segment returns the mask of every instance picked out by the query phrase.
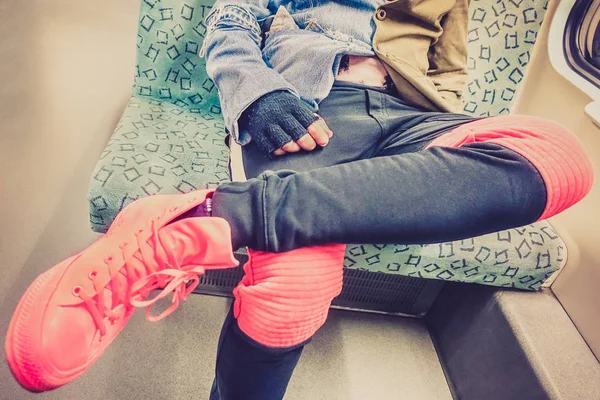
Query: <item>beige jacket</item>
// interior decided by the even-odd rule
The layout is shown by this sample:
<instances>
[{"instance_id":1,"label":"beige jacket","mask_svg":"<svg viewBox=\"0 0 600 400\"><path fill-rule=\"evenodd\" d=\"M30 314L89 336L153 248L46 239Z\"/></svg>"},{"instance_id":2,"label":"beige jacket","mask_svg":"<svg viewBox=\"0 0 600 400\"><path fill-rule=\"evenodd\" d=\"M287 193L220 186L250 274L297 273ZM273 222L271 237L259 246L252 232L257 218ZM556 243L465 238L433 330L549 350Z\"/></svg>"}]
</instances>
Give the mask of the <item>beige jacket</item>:
<instances>
[{"instance_id":1,"label":"beige jacket","mask_svg":"<svg viewBox=\"0 0 600 400\"><path fill-rule=\"evenodd\" d=\"M466 62L467 56L467 33L469 0L393 0L378 8L375 15L376 29L373 41L373 47L377 55L384 63L402 98L429 110L457 112L462 111L462 96L467 76Z\"/></svg>"}]
</instances>

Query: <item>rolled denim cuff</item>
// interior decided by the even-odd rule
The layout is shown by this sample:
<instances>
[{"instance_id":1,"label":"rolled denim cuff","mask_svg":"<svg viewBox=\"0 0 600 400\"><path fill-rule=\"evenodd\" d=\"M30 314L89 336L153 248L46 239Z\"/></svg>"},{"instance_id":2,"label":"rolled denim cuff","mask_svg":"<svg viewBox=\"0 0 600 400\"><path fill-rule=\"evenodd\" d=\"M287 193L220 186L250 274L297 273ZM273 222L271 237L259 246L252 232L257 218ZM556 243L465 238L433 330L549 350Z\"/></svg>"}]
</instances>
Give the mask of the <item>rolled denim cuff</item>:
<instances>
[{"instance_id":1,"label":"rolled denim cuff","mask_svg":"<svg viewBox=\"0 0 600 400\"><path fill-rule=\"evenodd\" d=\"M205 48L207 40L211 34L218 29L240 29L247 30L251 39L255 42L257 46L261 45L262 39L260 26L255 16L250 12L241 6L228 4L220 7L213 7L211 11L204 21L207 29L203 45L200 51L200 57L204 57L205 53Z\"/></svg>"},{"instance_id":2,"label":"rolled denim cuff","mask_svg":"<svg viewBox=\"0 0 600 400\"><path fill-rule=\"evenodd\" d=\"M238 122L241 115L254 101L268 93L281 90L288 91L299 98L297 90L278 72L268 66L263 59L260 46L261 42L260 27L256 18L253 14L240 6L226 5L213 10L207 18L208 30L201 53L206 55L207 73L214 82L219 92L219 96L226 129L240 145L244 145L250 141L250 136L244 131L239 131Z\"/></svg>"}]
</instances>

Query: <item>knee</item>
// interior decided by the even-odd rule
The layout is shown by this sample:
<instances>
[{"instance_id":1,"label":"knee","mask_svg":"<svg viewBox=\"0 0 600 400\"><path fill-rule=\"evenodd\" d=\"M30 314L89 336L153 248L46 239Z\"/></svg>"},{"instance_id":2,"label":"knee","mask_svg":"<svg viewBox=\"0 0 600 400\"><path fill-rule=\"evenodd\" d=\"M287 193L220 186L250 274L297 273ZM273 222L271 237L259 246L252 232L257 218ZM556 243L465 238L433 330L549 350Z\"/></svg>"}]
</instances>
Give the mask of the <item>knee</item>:
<instances>
[{"instance_id":1,"label":"knee","mask_svg":"<svg viewBox=\"0 0 600 400\"><path fill-rule=\"evenodd\" d=\"M345 245L329 245L299 249L283 253L268 253L249 250L250 259L244 267L245 275L242 281L234 291L235 300L234 307L234 314L242 331L251 338L262 345L281 348L294 346L308 340L325 321L331 301L340 293L342 286Z\"/></svg>"},{"instance_id":2,"label":"knee","mask_svg":"<svg viewBox=\"0 0 600 400\"><path fill-rule=\"evenodd\" d=\"M591 189L594 178L594 170L590 159L582 145L576 136L564 127L554 122L539 118L524 116L508 116L507 120L508 126L505 131L516 133L514 140L509 133L506 139L497 141L526 157L537 169L545 182L547 193L547 205L539 220L548 218L566 209L575 204L585 197Z\"/></svg>"},{"instance_id":3,"label":"knee","mask_svg":"<svg viewBox=\"0 0 600 400\"><path fill-rule=\"evenodd\" d=\"M541 118L517 115L510 115L481 119L461 126L441 136L428 146L458 147L475 142L486 142L499 144L519 154L529 161L537 170L540 174L546 187L547 201L545 209L539 219L546 219L568 208L583 199L591 189L594 176L593 166L581 143L575 135L559 124Z\"/></svg>"}]
</instances>

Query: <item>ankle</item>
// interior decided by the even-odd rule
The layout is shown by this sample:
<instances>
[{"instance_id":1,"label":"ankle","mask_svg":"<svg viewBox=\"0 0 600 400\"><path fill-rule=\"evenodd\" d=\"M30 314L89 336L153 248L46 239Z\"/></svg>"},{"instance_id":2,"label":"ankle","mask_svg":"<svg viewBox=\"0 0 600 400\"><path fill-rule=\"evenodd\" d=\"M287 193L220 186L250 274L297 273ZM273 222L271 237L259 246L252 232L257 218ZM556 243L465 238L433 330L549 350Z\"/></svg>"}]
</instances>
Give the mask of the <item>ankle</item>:
<instances>
[{"instance_id":1,"label":"ankle","mask_svg":"<svg viewBox=\"0 0 600 400\"><path fill-rule=\"evenodd\" d=\"M206 198L204 202L193 208L187 211L179 216L171 222L175 222L187 218L212 217L212 198Z\"/></svg>"}]
</instances>

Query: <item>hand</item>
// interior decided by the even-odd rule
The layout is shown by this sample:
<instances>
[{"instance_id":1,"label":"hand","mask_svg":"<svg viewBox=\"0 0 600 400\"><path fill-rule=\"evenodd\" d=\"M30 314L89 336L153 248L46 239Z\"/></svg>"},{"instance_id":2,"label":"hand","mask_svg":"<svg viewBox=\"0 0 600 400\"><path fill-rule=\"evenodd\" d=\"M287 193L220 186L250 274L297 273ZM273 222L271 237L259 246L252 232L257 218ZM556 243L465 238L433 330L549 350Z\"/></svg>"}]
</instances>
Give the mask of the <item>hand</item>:
<instances>
[{"instance_id":1,"label":"hand","mask_svg":"<svg viewBox=\"0 0 600 400\"><path fill-rule=\"evenodd\" d=\"M323 119L319 115L319 119L312 123L307 129L308 133L307 133L295 141L290 141L280 148L274 151L272 155L280 156L289 153L299 152L302 149L307 151L311 151L315 149L317 145L322 147L326 146L333 135L333 133Z\"/></svg>"},{"instance_id":2,"label":"hand","mask_svg":"<svg viewBox=\"0 0 600 400\"><path fill-rule=\"evenodd\" d=\"M316 114L302 101L294 95L286 91L279 91L266 94L257 100L244 112L240 121L240 128L246 128L256 145L267 154L280 155L299 151L303 149L309 151L314 150L317 145L325 146L333 134L323 119Z\"/></svg>"}]
</instances>

